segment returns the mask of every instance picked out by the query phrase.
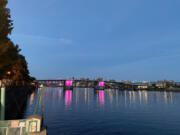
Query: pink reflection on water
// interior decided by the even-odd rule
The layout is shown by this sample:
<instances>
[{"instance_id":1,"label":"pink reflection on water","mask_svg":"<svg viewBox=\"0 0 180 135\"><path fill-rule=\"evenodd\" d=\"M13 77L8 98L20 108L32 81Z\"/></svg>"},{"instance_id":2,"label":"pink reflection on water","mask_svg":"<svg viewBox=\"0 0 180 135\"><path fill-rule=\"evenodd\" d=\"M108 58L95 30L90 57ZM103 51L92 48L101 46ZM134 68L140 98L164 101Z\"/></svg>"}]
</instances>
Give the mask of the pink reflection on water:
<instances>
[{"instance_id":1,"label":"pink reflection on water","mask_svg":"<svg viewBox=\"0 0 180 135\"><path fill-rule=\"evenodd\" d=\"M99 81L99 86L104 86L104 81Z\"/></svg>"},{"instance_id":2,"label":"pink reflection on water","mask_svg":"<svg viewBox=\"0 0 180 135\"><path fill-rule=\"evenodd\" d=\"M72 90L65 90L65 105L71 105L72 99Z\"/></svg>"},{"instance_id":3,"label":"pink reflection on water","mask_svg":"<svg viewBox=\"0 0 180 135\"><path fill-rule=\"evenodd\" d=\"M66 86L72 86L72 80L66 80L65 83Z\"/></svg>"},{"instance_id":4,"label":"pink reflection on water","mask_svg":"<svg viewBox=\"0 0 180 135\"><path fill-rule=\"evenodd\" d=\"M56 98L56 90L54 90L53 93L53 98Z\"/></svg>"},{"instance_id":5,"label":"pink reflection on water","mask_svg":"<svg viewBox=\"0 0 180 135\"><path fill-rule=\"evenodd\" d=\"M46 92L46 96L47 98L49 94L49 90L47 88Z\"/></svg>"},{"instance_id":6,"label":"pink reflection on water","mask_svg":"<svg viewBox=\"0 0 180 135\"><path fill-rule=\"evenodd\" d=\"M104 90L99 90L99 103L103 105L104 103Z\"/></svg>"}]
</instances>

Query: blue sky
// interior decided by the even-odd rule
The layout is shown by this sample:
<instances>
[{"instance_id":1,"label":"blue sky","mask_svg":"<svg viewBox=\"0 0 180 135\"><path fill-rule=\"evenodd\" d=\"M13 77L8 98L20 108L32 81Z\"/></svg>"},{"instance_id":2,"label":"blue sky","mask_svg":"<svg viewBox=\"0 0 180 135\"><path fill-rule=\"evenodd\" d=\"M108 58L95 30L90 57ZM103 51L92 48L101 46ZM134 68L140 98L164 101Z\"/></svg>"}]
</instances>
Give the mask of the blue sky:
<instances>
[{"instance_id":1,"label":"blue sky","mask_svg":"<svg viewBox=\"0 0 180 135\"><path fill-rule=\"evenodd\" d=\"M14 42L19 45L22 50L21 53L26 56L31 74L38 79L57 78L66 78L74 76L79 78L82 77L88 77L92 78L100 76L104 77L106 79L148 81L153 81L162 79L166 79L180 81L180 16L180 1L178 0L94 0L9 0L8 6L11 10L12 19L14 20L14 29L11 36Z\"/></svg>"}]
</instances>

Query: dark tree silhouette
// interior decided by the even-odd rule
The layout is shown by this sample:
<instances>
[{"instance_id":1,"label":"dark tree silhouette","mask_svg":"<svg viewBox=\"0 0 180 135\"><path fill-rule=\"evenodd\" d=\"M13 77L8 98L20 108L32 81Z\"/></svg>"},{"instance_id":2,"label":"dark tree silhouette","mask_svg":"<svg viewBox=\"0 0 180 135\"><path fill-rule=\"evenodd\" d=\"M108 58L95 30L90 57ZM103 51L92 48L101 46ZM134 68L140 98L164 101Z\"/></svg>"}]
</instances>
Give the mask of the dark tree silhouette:
<instances>
[{"instance_id":1,"label":"dark tree silhouette","mask_svg":"<svg viewBox=\"0 0 180 135\"><path fill-rule=\"evenodd\" d=\"M7 0L0 0L0 40L1 38L0 42L8 42L9 40L8 35L12 33L11 32L13 28L12 26L13 26L12 20L9 18L11 18L10 13L10 11L7 7L6 9L7 2L8 4Z\"/></svg>"},{"instance_id":2,"label":"dark tree silhouette","mask_svg":"<svg viewBox=\"0 0 180 135\"><path fill-rule=\"evenodd\" d=\"M18 46L19 45L14 45L14 44L10 39L8 36L10 35L12 30L13 30L13 25L10 14L10 11L6 6L8 2L7 0L0 0L0 80L3 79L11 79L15 81L27 81L35 79L31 77L30 78L27 63L25 57L18 53L21 51Z\"/></svg>"}]
</instances>

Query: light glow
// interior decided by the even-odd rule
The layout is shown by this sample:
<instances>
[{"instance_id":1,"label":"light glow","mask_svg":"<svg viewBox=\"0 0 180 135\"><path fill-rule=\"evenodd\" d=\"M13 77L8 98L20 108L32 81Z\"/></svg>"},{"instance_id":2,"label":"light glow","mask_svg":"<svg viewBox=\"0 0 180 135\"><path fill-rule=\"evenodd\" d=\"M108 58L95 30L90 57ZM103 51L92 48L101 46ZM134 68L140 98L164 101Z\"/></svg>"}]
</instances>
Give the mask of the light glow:
<instances>
[{"instance_id":1,"label":"light glow","mask_svg":"<svg viewBox=\"0 0 180 135\"><path fill-rule=\"evenodd\" d=\"M72 99L72 90L65 90L65 105L71 105Z\"/></svg>"},{"instance_id":2,"label":"light glow","mask_svg":"<svg viewBox=\"0 0 180 135\"><path fill-rule=\"evenodd\" d=\"M104 86L104 81L99 81L99 86Z\"/></svg>"},{"instance_id":3,"label":"light glow","mask_svg":"<svg viewBox=\"0 0 180 135\"><path fill-rule=\"evenodd\" d=\"M65 83L66 86L72 86L72 82L73 84L72 80L66 80Z\"/></svg>"},{"instance_id":4,"label":"light glow","mask_svg":"<svg viewBox=\"0 0 180 135\"><path fill-rule=\"evenodd\" d=\"M104 103L104 90L99 90L99 102L102 106Z\"/></svg>"}]
</instances>

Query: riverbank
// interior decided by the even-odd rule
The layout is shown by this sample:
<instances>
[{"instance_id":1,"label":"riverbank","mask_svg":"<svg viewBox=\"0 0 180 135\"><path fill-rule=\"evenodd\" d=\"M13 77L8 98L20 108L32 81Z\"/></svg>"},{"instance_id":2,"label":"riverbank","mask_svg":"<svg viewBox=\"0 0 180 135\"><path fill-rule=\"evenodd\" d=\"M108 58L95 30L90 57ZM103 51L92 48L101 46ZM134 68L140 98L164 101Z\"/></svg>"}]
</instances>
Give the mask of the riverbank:
<instances>
[{"instance_id":1,"label":"riverbank","mask_svg":"<svg viewBox=\"0 0 180 135\"><path fill-rule=\"evenodd\" d=\"M5 106L5 115L6 113L5 118L6 120L17 119L21 118L22 116L18 115L21 114L25 110L28 96L34 91L35 91L36 87L32 86L8 86L10 87L6 87Z\"/></svg>"},{"instance_id":2,"label":"riverbank","mask_svg":"<svg viewBox=\"0 0 180 135\"><path fill-rule=\"evenodd\" d=\"M145 89L126 89L128 90L141 91L145 90L146 91L160 91L173 92L180 92L180 88L156 88L152 89L149 88Z\"/></svg>"}]
</instances>

